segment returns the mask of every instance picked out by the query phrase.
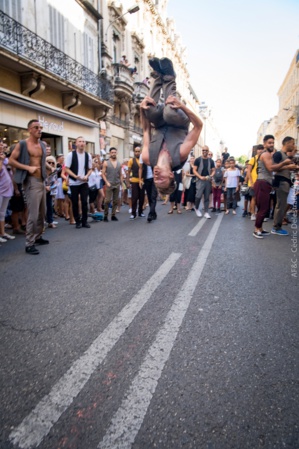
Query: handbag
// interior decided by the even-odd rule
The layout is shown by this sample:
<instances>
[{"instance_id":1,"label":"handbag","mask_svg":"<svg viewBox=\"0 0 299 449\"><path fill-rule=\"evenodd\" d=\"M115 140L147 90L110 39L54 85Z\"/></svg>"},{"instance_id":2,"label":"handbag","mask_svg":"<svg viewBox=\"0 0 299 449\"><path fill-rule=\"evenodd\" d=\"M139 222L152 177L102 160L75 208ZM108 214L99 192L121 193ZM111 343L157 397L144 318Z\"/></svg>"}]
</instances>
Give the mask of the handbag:
<instances>
[{"instance_id":1,"label":"handbag","mask_svg":"<svg viewBox=\"0 0 299 449\"><path fill-rule=\"evenodd\" d=\"M66 180L64 180L62 184L62 189L65 194L68 193L69 186L68 185Z\"/></svg>"},{"instance_id":2,"label":"handbag","mask_svg":"<svg viewBox=\"0 0 299 449\"><path fill-rule=\"evenodd\" d=\"M90 185L89 190L93 192L94 191L98 190L98 188L96 184L95 184L91 186Z\"/></svg>"},{"instance_id":3,"label":"handbag","mask_svg":"<svg viewBox=\"0 0 299 449\"><path fill-rule=\"evenodd\" d=\"M187 190L190 188L192 177L186 176L185 176L183 181L184 189Z\"/></svg>"}]
</instances>

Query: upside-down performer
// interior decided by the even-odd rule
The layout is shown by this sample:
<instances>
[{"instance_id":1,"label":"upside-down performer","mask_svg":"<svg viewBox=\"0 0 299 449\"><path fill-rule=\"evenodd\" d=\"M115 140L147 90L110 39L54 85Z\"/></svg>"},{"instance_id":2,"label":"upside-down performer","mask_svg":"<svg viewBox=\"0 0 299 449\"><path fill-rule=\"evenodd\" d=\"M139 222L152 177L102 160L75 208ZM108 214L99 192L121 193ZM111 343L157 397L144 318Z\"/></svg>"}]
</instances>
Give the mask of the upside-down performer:
<instances>
[{"instance_id":1,"label":"upside-down performer","mask_svg":"<svg viewBox=\"0 0 299 449\"><path fill-rule=\"evenodd\" d=\"M183 167L192 149L197 142L203 125L199 117L195 114L183 103L176 97L176 77L171 60L167 58L151 58L148 63L154 70L151 75L154 80L150 91L150 95L145 97L140 105L143 130L143 142L142 159L145 164L149 165L153 168L154 182L159 193L163 195L172 193L175 189L174 171L178 170ZM164 103L160 102L161 90L163 95ZM189 131L190 121L194 127Z\"/></svg>"}]
</instances>

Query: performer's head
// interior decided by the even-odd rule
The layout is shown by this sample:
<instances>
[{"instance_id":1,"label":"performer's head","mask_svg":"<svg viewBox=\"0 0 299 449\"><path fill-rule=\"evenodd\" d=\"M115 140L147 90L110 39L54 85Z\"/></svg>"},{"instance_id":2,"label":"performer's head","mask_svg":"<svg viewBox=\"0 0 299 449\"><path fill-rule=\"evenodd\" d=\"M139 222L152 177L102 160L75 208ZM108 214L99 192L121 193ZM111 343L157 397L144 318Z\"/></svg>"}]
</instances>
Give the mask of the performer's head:
<instances>
[{"instance_id":1,"label":"performer's head","mask_svg":"<svg viewBox=\"0 0 299 449\"><path fill-rule=\"evenodd\" d=\"M163 195L171 194L176 188L176 183L174 178L174 174L172 170L171 161L171 157L168 151L164 142L162 149L159 154L158 160L156 166L154 166L153 171L154 182L157 189L160 194Z\"/></svg>"}]
</instances>

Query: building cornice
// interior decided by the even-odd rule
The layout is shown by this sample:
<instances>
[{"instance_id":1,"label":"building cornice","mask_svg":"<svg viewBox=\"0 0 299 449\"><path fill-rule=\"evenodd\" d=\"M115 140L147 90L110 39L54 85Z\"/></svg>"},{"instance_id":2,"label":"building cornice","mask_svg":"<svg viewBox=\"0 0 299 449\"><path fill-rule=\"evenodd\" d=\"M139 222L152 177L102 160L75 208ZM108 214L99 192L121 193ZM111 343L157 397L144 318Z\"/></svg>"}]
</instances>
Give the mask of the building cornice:
<instances>
[{"instance_id":1,"label":"building cornice","mask_svg":"<svg viewBox=\"0 0 299 449\"><path fill-rule=\"evenodd\" d=\"M155 18L155 21L164 36L165 36L167 44L169 44L175 56L181 61L181 58L177 48L174 41L171 38L169 34L167 26L164 24L162 19L153 1L151 0L143 0L144 4L146 4L149 8L152 14ZM184 68L185 72L186 75L189 76L189 74L183 63L182 66Z\"/></svg>"}]
</instances>

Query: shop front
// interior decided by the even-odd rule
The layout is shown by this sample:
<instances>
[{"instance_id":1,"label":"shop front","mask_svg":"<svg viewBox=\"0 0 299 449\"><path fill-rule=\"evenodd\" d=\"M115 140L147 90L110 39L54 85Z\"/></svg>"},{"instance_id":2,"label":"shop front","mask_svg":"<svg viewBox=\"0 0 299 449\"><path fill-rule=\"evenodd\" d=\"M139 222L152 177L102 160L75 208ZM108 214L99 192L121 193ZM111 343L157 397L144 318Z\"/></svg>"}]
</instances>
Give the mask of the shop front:
<instances>
[{"instance_id":1,"label":"shop front","mask_svg":"<svg viewBox=\"0 0 299 449\"><path fill-rule=\"evenodd\" d=\"M100 154L99 127L99 123L83 117L28 98L22 97L14 93L0 89L0 136L9 147L19 141L28 137L27 124L31 119L38 119L43 127L42 140L46 141L52 148L52 154L56 156L61 153L65 155L74 148L76 137L83 136L87 142L86 149L92 154Z\"/></svg>"}]
</instances>

